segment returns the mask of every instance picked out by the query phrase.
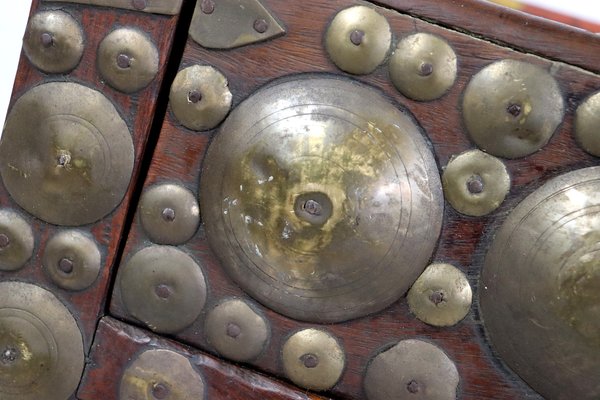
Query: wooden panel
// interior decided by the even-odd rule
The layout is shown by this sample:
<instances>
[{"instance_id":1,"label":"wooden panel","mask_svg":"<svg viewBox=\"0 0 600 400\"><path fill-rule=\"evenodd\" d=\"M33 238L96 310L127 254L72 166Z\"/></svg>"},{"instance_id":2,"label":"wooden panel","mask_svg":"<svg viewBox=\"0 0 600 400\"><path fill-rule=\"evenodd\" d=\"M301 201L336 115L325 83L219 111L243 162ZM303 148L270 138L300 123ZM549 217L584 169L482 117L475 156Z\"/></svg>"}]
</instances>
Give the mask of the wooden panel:
<instances>
[{"instance_id":1,"label":"wooden panel","mask_svg":"<svg viewBox=\"0 0 600 400\"><path fill-rule=\"evenodd\" d=\"M159 65L164 66L168 61L179 16L164 16L99 7L70 4L56 4L35 0L32 5L32 14L41 10L60 9L72 15L82 26L85 39L85 49L80 63L71 73L64 75L45 74L36 69L22 53L10 106L32 87L45 82L76 82L99 90L114 104L131 131L135 150L135 168L127 193L118 207L106 217L95 223L75 228L92 234L99 246L102 256L102 264L100 275L93 285L86 290L75 292L66 291L54 285L44 271L42 265L42 257L48 240L56 233L70 228L51 225L31 216L22 210L11 198L4 186L0 185L0 207L17 210L32 226L35 237L34 255L25 267L15 272L0 272L0 280L15 280L32 282L50 290L66 303L77 319L83 332L86 350L90 346L98 320L103 312L112 268L120 243L130 199L139 175L139 167L148 137L164 72L163 67L148 87L132 95L122 93L108 86L99 75L97 64L97 48L102 39L116 27L135 26L147 34L159 48Z\"/></svg>"},{"instance_id":2,"label":"wooden panel","mask_svg":"<svg viewBox=\"0 0 600 400\"><path fill-rule=\"evenodd\" d=\"M207 399L250 400L319 400L324 398L302 392L282 383L259 374L227 363L172 341L165 339L108 317L101 319L90 356L91 361L86 371L77 396L82 400L113 399L118 398L122 373L138 354L151 349L164 349L174 351L189 358L204 379Z\"/></svg>"},{"instance_id":3,"label":"wooden panel","mask_svg":"<svg viewBox=\"0 0 600 400\"><path fill-rule=\"evenodd\" d=\"M387 17L397 39L416 32L430 32L447 39L458 55L459 74L456 84L443 98L432 102L415 102L404 97L391 85L386 64L369 75L352 78L379 88L387 97L412 113L433 145L440 172L452 156L474 147L465 132L461 114L462 93L470 78L490 62L506 58L528 61L549 71L557 80L566 100L567 111L563 122L549 143L540 151L526 158L505 161L513 181L509 198L500 209L486 217L477 218L461 215L446 204L443 231L432 261L450 262L466 272L477 297L478 279L485 254L495 230L513 206L548 179L566 171L599 164L599 160L583 152L574 141L572 129L574 111L583 99L600 88L600 77L563 63L551 61L503 47L399 13L391 9L379 8L379 12ZM421 338L439 345L457 365L461 379L459 399L535 399L540 398L496 357L488 344L476 299L468 317L453 328L436 328L422 323L410 313L404 297L382 312L345 323L321 326L338 337L347 354L347 366L341 379L330 395L351 399L364 399L363 377L368 361L389 344L408 338ZM336 12L350 5L364 3L346 0L287 2L265 0L264 4L287 26L288 35L271 41L230 51L210 51L188 41L181 68L198 63L216 66L226 76L236 105L263 85L280 77L304 73L331 73L351 77L337 69L328 58L322 44L324 31ZM146 188L161 182L179 182L197 194L201 166L208 143L215 132L196 133L183 127L168 112L145 184ZM205 312L223 298L232 296L251 299L227 277L208 245L202 226L194 238L181 248L200 262L208 279L209 299ZM316 325L292 320L258 305L272 324L273 335L265 353L252 363L254 367L280 377L284 376L280 355L284 340L295 330ZM194 324L175 336L178 340L212 352L203 335L204 312ZM122 265L137 251L151 244L136 216L125 249ZM117 290L110 308L114 315L131 320L124 310ZM455 10L455 2L436 3L439 8L438 15ZM591 52L597 43L577 39L574 47L582 46ZM486 16L480 24L494 24L500 11ZM513 34L527 36L528 29L517 30ZM468 28L467 20L456 21Z\"/></svg>"}]
</instances>

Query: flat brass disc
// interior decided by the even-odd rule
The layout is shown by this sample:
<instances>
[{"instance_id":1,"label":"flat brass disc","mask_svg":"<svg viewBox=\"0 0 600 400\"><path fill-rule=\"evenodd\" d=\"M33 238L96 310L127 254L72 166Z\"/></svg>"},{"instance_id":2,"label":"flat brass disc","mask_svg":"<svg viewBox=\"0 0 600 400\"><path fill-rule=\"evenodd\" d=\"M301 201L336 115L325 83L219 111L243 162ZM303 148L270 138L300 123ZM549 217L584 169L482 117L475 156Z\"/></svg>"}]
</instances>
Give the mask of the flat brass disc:
<instances>
[{"instance_id":1,"label":"flat brass disc","mask_svg":"<svg viewBox=\"0 0 600 400\"><path fill-rule=\"evenodd\" d=\"M153 242L160 244L168 244L175 245L182 244L190 240L197 230L200 219L200 209L195 195L189 190L180 185L172 184L161 184L151 188L142 195L139 208L140 220L145 231Z\"/></svg>"},{"instance_id":2,"label":"flat brass disc","mask_svg":"<svg viewBox=\"0 0 600 400\"><path fill-rule=\"evenodd\" d=\"M136 253L120 270L118 279L123 303L130 316L147 325L151 330L161 333L177 333L190 325L197 319L205 304L207 293L205 278L199 265L186 253L173 247L155 245L143 249Z\"/></svg>"},{"instance_id":3,"label":"flat brass disc","mask_svg":"<svg viewBox=\"0 0 600 400\"><path fill-rule=\"evenodd\" d=\"M342 70L354 74L368 74L374 71L385 59L390 49L392 36L390 26L386 18L368 6L354 6L341 11L334 18L326 33L325 40L326 49L333 62Z\"/></svg>"},{"instance_id":4,"label":"flat brass disc","mask_svg":"<svg viewBox=\"0 0 600 400\"><path fill-rule=\"evenodd\" d=\"M78 231L71 230L61 232L57 234L49 239L43 254L43 266L50 277L55 284L64 289L77 291L85 289L92 285L98 277L101 266L101 255L96 242L86 235Z\"/></svg>"},{"instance_id":5,"label":"flat brass disc","mask_svg":"<svg viewBox=\"0 0 600 400\"><path fill-rule=\"evenodd\" d=\"M67 13L60 11L43 11L32 16L26 29L23 44L23 51L34 66L47 73L65 73L70 71L78 65L82 56L84 48L83 32L78 22Z\"/></svg>"},{"instance_id":6,"label":"flat brass disc","mask_svg":"<svg viewBox=\"0 0 600 400\"><path fill-rule=\"evenodd\" d=\"M207 235L212 248L231 277L252 296L276 311L296 319L319 322L336 322L358 317L383 309L404 294L428 263L440 231L443 203L437 167L430 150L413 120L376 91L353 81L334 78L306 78L278 84L257 92L232 112L211 144L205 160L201 180L201 207Z\"/></svg>"},{"instance_id":7,"label":"flat brass disc","mask_svg":"<svg viewBox=\"0 0 600 400\"><path fill-rule=\"evenodd\" d=\"M270 335L270 330L265 319L242 300L236 299L231 299L219 304L209 312L205 324L206 340L223 356L235 361L249 361L259 356L265 348Z\"/></svg>"},{"instance_id":8,"label":"flat brass disc","mask_svg":"<svg viewBox=\"0 0 600 400\"><path fill-rule=\"evenodd\" d=\"M310 328L300 331L292 335L283 346L282 355L284 370L289 379L299 386L305 388L318 391L331 389L338 381L342 374L345 364L345 353L335 338L325 331Z\"/></svg>"},{"instance_id":9,"label":"flat brass disc","mask_svg":"<svg viewBox=\"0 0 600 400\"><path fill-rule=\"evenodd\" d=\"M453 85L456 79L457 71L457 61L456 54L446 41L434 35L426 33L417 33L404 38L398 45L389 62L390 77L398 90L405 96L415 100L426 101L437 99L446 93Z\"/></svg>"},{"instance_id":10,"label":"flat brass disc","mask_svg":"<svg viewBox=\"0 0 600 400\"><path fill-rule=\"evenodd\" d=\"M455 400L460 379L456 366L444 352L435 345L421 340L410 339L401 341L393 347L377 355L367 367L364 385L368 400L387 400L391 399L406 400Z\"/></svg>"},{"instance_id":11,"label":"flat brass disc","mask_svg":"<svg viewBox=\"0 0 600 400\"><path fill-rule=\"evenodd\" d=\"M577 109L575 121L575 135L577 140L585 151L597 157L600 157L600 92L590 97Z\"/></svg>"},{"instance_id":12,"label":"flat brass disc","mask_svg":"<svg viewBox=\"0 0 600 400\"><path fill-rule=\"evenodd\" d=\"M510 189L511 181L506 167L502 161L479 150L470 150L452 158L445 169L442 178L445 196L454 209L463 214L474 216L483 216L497 209L504 200Z\"/></svg>"},{"instance_id":13,"label":"flat brass disc","mask_svg":"<svg viewBox=\"0 0 600 400\"><path fill-rule=\"evenodd\" d=\"M220 124L230 111L232 100L232 95L229 89L226 77L213 67L207 66L194 65L180 71L173 82L170 92L170 104L174 115L181 124L190 129L200 131L211 129Z\"/></svg>"},{"instance_id":14,"label":"flat brass disc","mask_svg":"<svg viewBox=\"0 0 600 400\"><path fill-rule=\"evenodd\" d=\"M203 400L205 396L205 385L201 376L193 367L188 358L173 351L162 349L148 350L139 355L124 372L121 380L119 392L119 400L155 400L159 399L178 400Z\"/></svg>"},{"instance_id":15,"label":"flat brass disc","mask_svg":"<svg viewBox=\"0 0 600 400\"><path fill-rule=\"evenodd\" d=\"M154 79L158 73L159 61L158 51L154 43L143 33L133 28L119 28L108 34L99 45L98 54L98 68L101 74L110 86L125 93L134 93L148 86Z\"/></svg>"},{"instance_id":16,"label":"flat brass disc","mask_svg":"<svg viewBox=\"0 0 600 400\"><path fill-rule=\"evenodd\" d=\"M8 115L0 147L0 170L5 186L15 201L28 212L47 222L60 225L82 225L94 222L109 214L121 201L126 193L133 170L134 156L133 142L127 126L111 102L101 93L78 84L53 82L32 88L17 100Z\"/></svg>"},{"instance_id":17,"label":"flat brass disc","mask_svg":"<svg viewBox=\"0 0 600 400\"><path fill-rule=\"evenodd\" d=\"M473 141L482 149L496 156L508 158L517 158L526 156L540 150L549 140L562 120L564 112L564 101L559 87L556 81L547 71L536 65L514 60L502 60L489 65L474 76L468 85L463 98L463 115L466 127Z\"/></svg>"},{"instance_id":18,"label":"flat brass disc","mask_svg":"<svg viewBox=\"0 0 600 400\"><path fill-rule=\"evenodd\" d=\"M434 326L452 326L463 320L470 310L472 299L472 291L468 280L463 272L450 264L436 263L427 267L408 292L407 298L410 309L421 321Z\"/></svg>"},{"instance_id":19,"label":"flat brass disc","mask_svg":"<svg viewBox=\"0 0 600 400\"><path fill-rule=\"evenodd\" d=\"M17 213L6 209L0 211L0 271L15 271L23 267L33 254L34 244L34 237L32 229L28 222Z\"/></svg>"},{"instance_id":20,"label":"flat brass disc","mask_svg":"<svg viewBox=\"0 0 600 400\"><path fill-rule=\"evenodd\" d=\"M600 195L600 166L573 171L550 180L530 195L513 210L497 233L485 260L480 287L481 312L493 347L504 361L533 388L549 400L558 399L600 399L600 306Z\"/></svg>"},{"instance_id":21,"label":"flat brass disc","mask_svg":"<svg viewBox=\"0 0 600 400\"><path fill-rule=\"evenodd\" d=\"M0 398L4 400L64 400L70 397L77 388L83 371L84 363L84 353L82 336L75 320L66 307L50 292L35 285L18 282L0 282Z\"/></svg>"}]
</instances>

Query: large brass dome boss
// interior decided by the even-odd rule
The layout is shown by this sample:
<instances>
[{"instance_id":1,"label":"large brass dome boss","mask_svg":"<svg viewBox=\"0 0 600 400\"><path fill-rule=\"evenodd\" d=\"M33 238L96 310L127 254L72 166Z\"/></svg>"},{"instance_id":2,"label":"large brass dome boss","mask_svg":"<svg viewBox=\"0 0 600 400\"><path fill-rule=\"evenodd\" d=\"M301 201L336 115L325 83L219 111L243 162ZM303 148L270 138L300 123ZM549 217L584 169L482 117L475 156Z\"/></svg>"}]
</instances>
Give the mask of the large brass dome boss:
<instances>
[{"instance_id":1,"label":"large brass dome boss","mask_svg":"<svg viewBox=\"0 0 600 400\"><path fill-rule=\"evenodd\" d=\"M549 181L529 196L510 214L497 234L485 261L480 288L482 315L493 345L503 360L530 385L548 399L600 399L600 305L600 196L600 166L571 172Z\"/></svg>"},{"instance_id":2,"label":"large brass dome boss","mask_svg":"<svg viewBox=\"0 0 600 400\"><path fill-rule=\"evenodd\" d=\"M297 319L320 322L342 321L379 311L403 295L427 264L440 232L443 204L440 181L435 161L420 131L411 118L375 91L353 81L328 78L305 78L271 86L257 93L233 111L210 146L201 179L201 204L208 238L212 247L230 276L252 296L278 312Z\"/></svg>"},{"instance_id":3,"label":"large brass dome boss","mask_svg":"<svg viewBox=\"0 0 600 400\"><path fill-rule=\"evenodd\" d=\"M47 222L60 225L82 225L94 222L109 214L122 200L128 187L133 169L134 159L133 143L128 127L111 102L100 92L75 83L53 82L34 87L18 99L8 115L0 147L0 171L5 186L15 201L28 212Z\"/></svg>"}]
</instances>

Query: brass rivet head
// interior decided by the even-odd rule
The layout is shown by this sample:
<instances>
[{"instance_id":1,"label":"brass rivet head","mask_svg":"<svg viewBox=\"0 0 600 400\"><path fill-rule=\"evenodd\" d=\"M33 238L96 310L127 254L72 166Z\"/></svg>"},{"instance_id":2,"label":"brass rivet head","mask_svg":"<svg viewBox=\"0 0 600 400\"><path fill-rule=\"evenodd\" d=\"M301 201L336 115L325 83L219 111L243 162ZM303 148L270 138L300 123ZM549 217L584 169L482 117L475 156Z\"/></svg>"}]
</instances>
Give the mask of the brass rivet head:
<instances>
[{"instance_id":1,"label":"brass rivet head","mask_svg":"<svg viewBox=\"0 0 600 400\"><path fill-rule=\"evenodd\" d=\"M226 330L227 336L228 336L232 338L238 338L241 333L241 329L239 325L231 322L227 324L227 328Z\"/></svg>"},{"instance_id":2,"label":"brass rivet head","mask_svg":"<svg viewBox=\"0 0 600 400\"><path fill-rule=\"evenodd\" d=\"M550 139L563 119L565 108L564 99L559 86L552 74L537 65L515 60L501 60L488 65L476 74L467 85L463 98L463 116L467 132L478 147L495 156L514 159L527 156L541 149Z\"/></svg>"},{"instance_id":3,"label":"brass rivet head","mask_svg":"<svg viewBox=\"0 0 600 400\"><path fill-rule=\"evenodd\" d=\"M472 299L472 289L464 273L450 264L437 263L428 266L409 291L407 298L411 312L422 321L433 326L452 326L463 320L470 310Z\"/></svg>"},{"instance_id":4,"label":"brass rivet head","mask_svg":"<svg viewBox=\"0 0 600 400\"><path fill-rule=\"evenodd\" d=\"M170 396L171 392L171 391L168 386L163 383L158 382L154 385L151 392L153 397L158 400L162 400L166 399Z\"/></svg>"},{"instance_id":5,"label":"brass rivet head","mask_svg":"<svg viewBox=\"0 0 600 400\"><path fill-rule=\"evenodd\" d=\"M342 70L354 74L368 74L374 71L384 60L390 49L392 36L390 26L386 18L370 7L364 6L354 6L341 11L334 18L327 30L325 37L325 46L331 60Z\"/></svg>"},{"instance_id":6,"label":"brass rivet head","mask_svg":"<svg viewBox=\"0 0 600 400\"><path fill-rule=\"evenodd\" d=\"M175 220L176 216L175 210L169 207L166 207L162 212L162 216L164 220L168 222L172 222Z\"/></svg>"},{"instance_id":7,"label":"brass rivet head","mask_svg":"<svg viewBox=\"0 0 600 400\"><path fill-rule=\"evenodd\" d=\"M72 273L74 269L74 265L73 261L68 258L61 258L58 264L58 267L60 271L66 274L70 274Z\"/></svg>"},{"instance_id":8,"label":"brass rivet head","mask_svg":"<svg viewBox=\"0 0 600 400\"><path fill-rule=\"evenodd\" d=\"M131 58L126 54L118 54L116 61L119 68L126 69L131 67Z\"/></svg>"},{"instance_id":9,"label":"brass rivet head","mask_svg":"<svg viewBox=\"0 0 600 400\"><path fill-rule=\"evenodd\" d=\"M139 10L140 11L144 10L147 6L147 0L132 0L132 5L135 10Z\"/></svg>"},{"instance_id":10,"label":"brass rivet head","mask_svg":"<svg viewBox=\"0 0 600 400\"><path fill-rule=\"evenodd\" d=\"M0 233L0 250L6 249L10 244L10 240L9 236L3 233Z\"/></svg>"},{"instance_id":11,"label":"brass rivet head","mask_svg":"<svg viewBox=\"0 0 600 400\"><path fill-rule=\"evenodd\" d=\"M313 354L305 354L300 357L300 359L305 367L310 369L315 368L319 365L319 360L317 356Z\"/></svg>"},{"instance_id":12,"label":"brass rivet head","mask_svg":"<svg viewBox=\"0 0 600 400\"><path fill-rule=\"evenodd\" d=\"M439 98L449 91L454 84L457 74L457 58L455 52L445 40L437 36L426 33L417 33L404 38L399 42L396 49L389 62L389 71L392 81L397 89L406 97L420 101L431 101Z\"/></svg>"},{"instance_id":13,"label":"brass rivet head","mask_svg":"<svg viewBox=\"0 0 600 400\"><path fill-rule=\"evenodd\" d=\"M48 48L54 45L54 39L52 34L48 32L43 32L40 36L40 41L43 47Z\"/></svg>"},{"instance_id":14,"label":"brass rivet head","mask_svg":"<svg viewBox=\"0 0 600 400\"><path fill-rule=\"evenodd\" d=\"M362 44L365 36L365 32L361 30L357 29L356 29L351 32L350 37L350 41L356 46L358 46Z\"/></svg>"},{"instance_id":15,"label":"brass rivet head","mask_svg":"<svg viewBox=\"0 0 600 400\"><path fill-rule=\"evenodd\" d=\"M309 389L318 390L327 390L332 388L339 380L343 371L345 363L345 353L335 338L327 332L312 328L308 328L295 333L284 343L282 354L284 369L289 379L299 386Z\"/></svg>"},{"instance_id":16,"label":"brass rivet head","mask_svg":"<svg viewBox=\"0 0 600 400\"><path fill-rule=\"evenodd\" d=\"M213 0L202 0L200 5L201 9L201 11L205 14L211 14L214 12L215 8L215 4Z\"/></svg>"},{"instance_id":17,"label":"brass rivet head","mask_svg":"<svg viewBox=\"0 0 600 400\"><path fill-rule=\"evenodd\" d=\"M463 214L473 216L482 216L488 214L497 209L504 200L510 189L511 181L506 167L502 161L490 155L479 150L469 150L452 158L444 170L442 178L444 192L447 200L455 210Z\"/></svg>"},{"instance_id":18,"label":"brass rivet head","mask_svg":"<svg viewBox=\"0 0 600 400\"><path fill-rule=\"evenodd\" d=\"M580 146L587 152L597 157L600 157L600 134L598 134L598 128L600 125L600 92L598 92L586 99L577 109L575 119L575 137Z\"/></svg>"},{"instance_id":19,"label":"brass rivet head","mask_svg":"<svg viewBox=\"0 0 600 400\"><path fill-rule=\"evenodd\" d=\"M259 33L264 33L268 30L269 26L268 22L264 19L260 18L262 19L256 19L253 25L254 30Z\"/></svg>"},{"instance_id":20,"label":"brass rivet head","mask_svg":"<svg viewBox=\"0 0 600 400\"><path fill-rule=\"evenodd\" d=\"M54 11L42 11L32 15L27 26L23 42L23 50L27 57L34 66L47 73L66 73L72 70L78 65L83 54L84 46L83 32L78 22L70 15L62 11L52 10Z\"/></svg>"},{"instance_id":21,"label":"brass rivet head","mask_svg":"<svg viewBox=\"0 0 600 400\"><path fill-rule=\"evenodd\" d=\"M364 389L369 400L410 399L443 399L447 400L456 399L458 386L460 382L458 371L452 360L438 347L428 342L412 339L408 339L400 342L391 348L375 356L369 364L366 371L364 382Z\"/></svg>"},{"instance_id":22,"label":"brass rivet head","mask_svg":"<svg viewBox=\"0 0 600 400\"><path fill-rule=\"evenodd\" d=\"M416 394L419 393L420 389L420 386L418 382L414 380L411 380L406 386L407 391L412 394Z\"/></svg>"}]
</instances>

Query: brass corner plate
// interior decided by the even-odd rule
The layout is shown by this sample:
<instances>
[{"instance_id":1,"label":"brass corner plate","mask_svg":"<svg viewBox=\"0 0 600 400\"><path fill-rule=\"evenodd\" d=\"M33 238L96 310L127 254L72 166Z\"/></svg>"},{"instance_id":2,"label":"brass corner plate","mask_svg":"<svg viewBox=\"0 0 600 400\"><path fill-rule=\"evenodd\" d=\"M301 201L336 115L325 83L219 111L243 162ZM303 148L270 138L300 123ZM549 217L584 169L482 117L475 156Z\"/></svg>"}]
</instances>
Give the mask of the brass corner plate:
<instances>
[{"instance_id":1,"label":"brass corner plate","mask_svg":"<svg viewBox=\"0 0 600 400\"><path fill-rule=\"evenodd\" d=\"M149 13L169 15L178 15L180 12L183 0L60 0L60 2L81 4L101 6L117 8L139 11ZM46 2L50 2L52 0L43 0Z\"/></svg>"}]
</instances>

